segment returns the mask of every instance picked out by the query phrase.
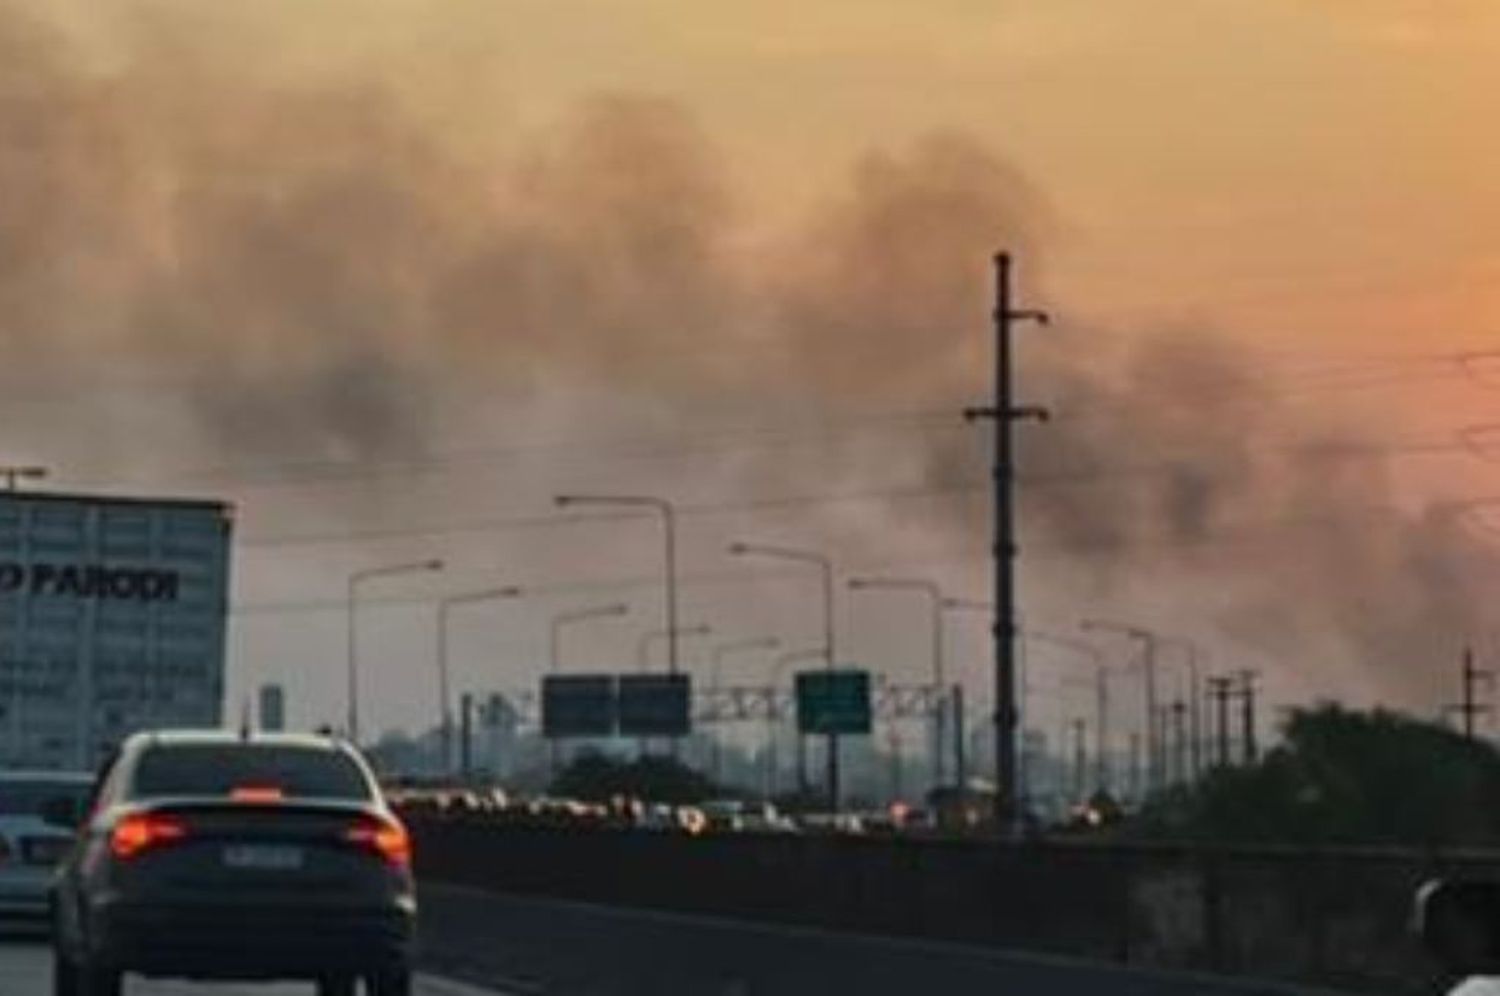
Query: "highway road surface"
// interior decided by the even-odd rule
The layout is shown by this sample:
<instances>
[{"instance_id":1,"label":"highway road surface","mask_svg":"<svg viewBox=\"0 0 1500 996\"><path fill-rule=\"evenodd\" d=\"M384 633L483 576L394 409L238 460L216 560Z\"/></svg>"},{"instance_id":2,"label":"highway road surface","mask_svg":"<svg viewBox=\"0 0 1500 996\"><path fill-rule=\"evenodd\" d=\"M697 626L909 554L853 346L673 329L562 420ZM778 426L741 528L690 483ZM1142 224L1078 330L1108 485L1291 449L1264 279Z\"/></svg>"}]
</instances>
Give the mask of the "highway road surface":
<instances>
[{"instance_id":1,"label":"highway road surface","mask_svg":"<svg viewBox=\"0 0 1500 996\"><path fill-rule=\"evenodd\" d=\"M1314 990L1269 983L1127 969L1116 966L929 942L901 940L699 916L500 896L462 888L428 886L423 893L422 949L425 966L443 973L418 975L416 996L826 996L830 993L906 994L917 993L1073 996L1311 996ZM0 996L50 996L50 950L44 939L0 939ZM313 996L312 985L211 984L129 978L124 996Z\"/></svg>"},{"instance_id":2,"label":"highway road surface","mask_svg":"<svg viewBox=\"0 0 1500 996\"><path fill-rule=\"evenodd\" d=\"M51 954L45 942L8 941L0 941L0 993L4 996L51 996ZM124 996L309 996L314 992L311 984L217 984L150 980L131 978L126 981ZM415 990L416 996L509 996L497 991L426 975L418 975Z\"/></svg>"}]
</instances>

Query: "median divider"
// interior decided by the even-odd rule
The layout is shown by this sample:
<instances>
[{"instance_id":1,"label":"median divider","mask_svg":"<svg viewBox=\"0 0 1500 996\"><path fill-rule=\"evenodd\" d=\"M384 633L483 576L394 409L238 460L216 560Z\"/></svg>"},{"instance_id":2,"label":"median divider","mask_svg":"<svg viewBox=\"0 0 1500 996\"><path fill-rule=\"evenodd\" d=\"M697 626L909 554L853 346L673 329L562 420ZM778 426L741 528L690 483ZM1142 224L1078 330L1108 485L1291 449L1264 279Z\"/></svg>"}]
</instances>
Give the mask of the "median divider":
<instances>
[{"instance_id":1,"label":"median divider","mask_svg":"<svg viewBox=\"0 0 1500 996\"><path fill-rule=\"evenodd\" d=\"M419 877L506 894L665 910L1058 955L1163 969L1213 972L1392 994L1428 993L1438 977L1407 933L1412 892L1436 873L1496 874L1495 856L1382 850L1312 851L1056 843L1001 844L993 841L785 834L692 836L601 828L550 828L501 825L478 817L413 819Z\"/></svg>"}]
</instances>

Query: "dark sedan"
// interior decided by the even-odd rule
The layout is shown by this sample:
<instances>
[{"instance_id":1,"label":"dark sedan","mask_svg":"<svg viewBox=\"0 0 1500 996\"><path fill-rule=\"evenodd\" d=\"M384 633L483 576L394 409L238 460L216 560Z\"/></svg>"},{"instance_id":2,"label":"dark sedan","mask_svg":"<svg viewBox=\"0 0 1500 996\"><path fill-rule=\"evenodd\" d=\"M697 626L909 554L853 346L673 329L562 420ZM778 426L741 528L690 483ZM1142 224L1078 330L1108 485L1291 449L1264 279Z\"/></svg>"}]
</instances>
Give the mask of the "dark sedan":
<instances>
[{"instance_id":1,"label":"dark sedan","mask_svg":"<svg viewBox=\"0 0 1500 996\"><path fill-rule=\"evenodd\" d=\"M348 996L362 978L369 996L408 996L415 902L409 838L354 748L325 737L217 732L160 732L132 736L100 773L89 817L56 880L53 901L56 996L119 996L124 973L177 978L250 980L315 979L321 996Z\"/></svg>"}]
</instances>

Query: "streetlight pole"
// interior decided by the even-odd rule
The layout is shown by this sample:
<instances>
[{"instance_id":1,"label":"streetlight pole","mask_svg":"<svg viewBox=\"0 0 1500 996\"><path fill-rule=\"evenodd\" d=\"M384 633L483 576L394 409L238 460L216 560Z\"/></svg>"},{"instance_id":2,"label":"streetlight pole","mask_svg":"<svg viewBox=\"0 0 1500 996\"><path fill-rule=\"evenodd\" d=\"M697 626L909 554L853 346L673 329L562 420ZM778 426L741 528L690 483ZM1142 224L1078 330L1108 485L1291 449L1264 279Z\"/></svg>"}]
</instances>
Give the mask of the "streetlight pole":
<instances>
[{"instance_id":1,"label":"streetlight pole","mask_svg":"<svg viewBox=\"0 0 1500 996\"><path fill-rule=\"evenodd\" d=\"M600 618L625 616L628 612L628 606L622 603L617 603L574 610L555 615L551 620L548 650L549 672L555 675L561 671L561 634L564 627L583 621Z\"/></svg>"},{"instance_id":2,"label":"streetlight pole","mask_svg":"<svg viewBox=\"0 0 1500 996\"><path fill-rule=\"evenodd\" d=\"M668 640L669 673L675 675L679 668L677 611L676 517L675 506L669 500L653 496L621 495L558 495L553 500L558 509L582 506L603 506L653 509L661 516L664 534L665 612L664 630Z\"/></svg>"},{"instance_id":3,"label":"streetlight pole","mask_svg":"<svg viewBox=\"0 0 1500 996\"><path fill-rule=\"evenodd\" d=\"M940 586L934 582L922 579L871 577L856 577L848 582L849 589L856 591L882 589L915 591L923 594L928 598L930 606L931 662L934 688L936 696L933 718L933 759L934 787L941 787L945 779L946 714L945 657L943 615L944 597Z\"/></svg>"},{"instance_id":4,"label":"streetlight pole","mask_svg":"<svg viewBox=\"0 0 1500 996\"><path fill-rule=\"evenodd\" d=\"M561 635L564 627L584 621L602 618L625 616L630 609L623 602L598 606L593 606L564 612L551 617L548 648L549 674L556 675L561 671ZM555 779L561 758L561 742L554 736L549 745L549 763L552 777Z\"/></svg>"},{"instance_id":5,"label":"streetlight pole","mask_svg":"<svg viewBox=\"0 0 1500 996\"><path fill-rule=\"evenodd\" d=\"M358 651L357 646L356 605L358 592L361 585L375 579L414 573L442 571L444 564L440 558L423 561L384 565L356 571L349 575L347 585L347 717L347 732L351 743L358 745L359 739Z\"/></svg>"},{"instance_id":6,"label":"streetlight pole","mask_svg":"<svg viewBox=\"0 0 1500 996\"><path fill-rule=\"evenodd\" d=\"M719 692L722 665L725 658L732 654L761 650L778 649L781 641L775 637L751 637L721 644L713 648L711 654L710 690L715 693ZM712 769L713 779L716 784L722 784L722 756L721 739L715 730L712 743ZM769 707L774 711L774 700Z\"/></svg>"},{"instance_id":7,"label":"streetlight pole","mask_svg":"<svg viewBox=\"0 0 1500 996\"><path fill-rule=\"evenodd\" d=\"M678 628L675 632L662 629L652 630L643 634L637 645L637 670L643 673L649 670L650 647L655 640L667 638L670 646L684 637L701 637L710 635L713 631L708 624L697 624L692 626Z\"/></svg>"},{"instance_id":8,"label":"streetlight pole","mask_svg":"<svg viewBox=\"0 0 1500 996\"><path fill-rule=\"evenodd\" d=\"M1081 623L1082 630L1089 632L1111 632L1139 641L1143 648L1143 656L1146 711L1147 795L1161 787L1161 742L1159 734L1159 724L1156 677L1156 668L1161 638L1153 631L1137 626L1104 620L1086 620Z\"/></svg>"},{"instance_id":9,"label":"streetlight pole","mask_svg":"<svg viewBox=\"0 0 1500 996\"><path fill-rule=\"evenodd\" d=\"M717 690L720 685L720 678L723 661L730 655L758 650L779 649L781 642L777 637L754 637L728 642L714 647L711 652L711 688Z\"/></svg>"},{"instance_id":10,"label":"streetlight pole","mask_svg":"<svg viewBox=\"0 0 1500 996\"><path fill-rule=\"evenodd\" d=\"M751 555L795 561L814 565L820 570L823 590L824 651L826 668L831 674L836 666L834 611L834 567L830 558L815 551L752 543L736 542L729 547L729 554L736 556ZM826 777L830 812L837 814L840 802L839 779L839 738L837 733L828 733L827 739Z\"/></svg>"},{"instance_id":11,"label":"streetlight pole","mask_svg":"<svg viewBox=\"0 0 1500 996\"><path fill-rule=\"evenodd\" d=\"M787 652L775 659L772 671L768 707L768 800L774 798L778 771L777 752L777 736L776 691L779 686L783 671L789 665L805 660L823 659L825 652L823 647ZM803 735L799 728L796 732L798 746L798 793L805 791L806 783L802 749Z\"/></svg>"},{"instance_id":12,"label":"streetlight pole","mask_svg":"<svg viewBox=\"0 0 1500 996\"><path fill-rule=\"evenodd\" d=\"M1108 739L1108 672L1103 659L1103 653L1096 647L1084 641L1057 634L1029 630L1023 630L1023 638L1067 650L1087 657L1095 668L1094 683L1096 719L1095 724L1095 773L1098 790L1108 792L1109 786Z\"/></svg>"},{"instance_id":13,"label":"streetlight pole","mask_svg":"<svg viewBox=\"0 0 1500 996\"><path fill-rule=\"evenodd\" d=\"M450 774L452 770L453 721L450 682L448 629L453 609L459 606L492 601L518 598L524 593L517 585L447 596L441 599L438 604L437 647L438 681L438 696L442 761L442 768L445 774Z\"/></svg>"},{"instance_id":14,"label":"streetlight pole","mask_svg":"<svg viewBox=\"0 0 1500 996\"><path fill-rule=\"evenodd\" d=\"M943 612L956 612L979 613L992 617L995 612L994 602L968 598L944 597L940 604ZM1024 649L1017 662L1020 672L1019 692L1017 703L1018 720L1023 732L1027 714ZM1017 777L1023 799L1027 782L1027 756L1023 750L1018 756ZM965 767L964 748L961 742L958 746L958 764L961 769ZM956 724L961 728L965 726L965 716L956 717ZM955 688L962 689L961 683Z\"/></svg>"}]
</instances>

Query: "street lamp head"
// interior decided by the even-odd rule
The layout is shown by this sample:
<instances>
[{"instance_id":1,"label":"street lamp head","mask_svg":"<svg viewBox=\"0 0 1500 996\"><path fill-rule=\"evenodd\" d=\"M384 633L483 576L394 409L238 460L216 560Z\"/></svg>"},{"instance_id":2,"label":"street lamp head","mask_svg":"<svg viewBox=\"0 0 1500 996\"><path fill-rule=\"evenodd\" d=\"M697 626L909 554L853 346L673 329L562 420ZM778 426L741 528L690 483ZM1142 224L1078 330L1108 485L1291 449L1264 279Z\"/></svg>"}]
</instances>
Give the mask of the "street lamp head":
<instances>
[{"instance_id":1,"label":"street lamp head","mask_svg":"<svg viewBox=\"0 0 1500 996\"><path fill-rule=\"evenodd\" d=\"M852 590L864 590L870 586L869 581L863 578L851 578L847 583L848 588Z\"/></svg>"},{"instance_id":2,"label":"street lamp head","mask_svg":"<svg viewBox=\"0 0 1500 996\"><path fill-rule=\"evenodd\" d=\"M444 570L445 566L444 560L440 558L434 558L423 563L421 567L423 570L435 572Z\"/></svg>"},{"instance_id":3,"label":"street lamp head","mask_svg":"<svg viewBox=\"0 0 1500 996\"><path fill-rule=\"evenodd\" d=\"M556 495L553 500L555 506L559 508L566 508L573 504L574 498L569 495Z\"/></svg>"},{"instance_id":4,"label":"street lamp head","mask_svg":"<svg viewBox=\"0 0 1500 996\"><path fill-rule=\"evenodd\" d=\"M728 553L733 556L741 556L749 553L749 545L743 542L736 541L730 544L728 548Z\"/></svg>"}]
</instances>

